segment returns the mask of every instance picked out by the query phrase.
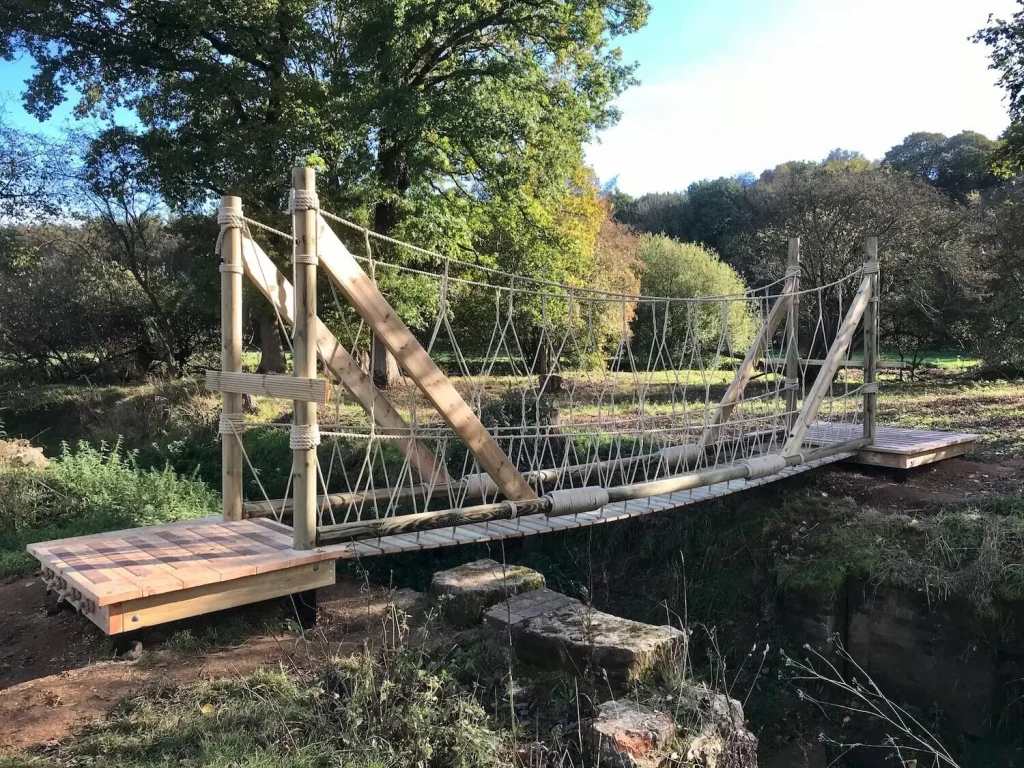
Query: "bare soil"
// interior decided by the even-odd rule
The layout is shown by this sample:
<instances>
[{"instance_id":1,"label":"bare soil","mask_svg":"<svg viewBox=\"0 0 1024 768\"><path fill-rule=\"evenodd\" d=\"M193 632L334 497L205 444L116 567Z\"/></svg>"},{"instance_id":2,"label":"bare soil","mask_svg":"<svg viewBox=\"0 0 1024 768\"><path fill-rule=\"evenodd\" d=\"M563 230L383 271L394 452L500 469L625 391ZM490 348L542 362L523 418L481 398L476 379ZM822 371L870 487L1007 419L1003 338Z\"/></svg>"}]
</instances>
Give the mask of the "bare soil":
<instances>
[{"instance_id":1,"label":"bare soil","mask_svg":"<svg viewBox=\"0 0 1024 768\"><path fill-rule=\"evenodd\" d=\"M853 465L831 466L822 475L822 485L835 495L849 497L860 503L882 510L897 509L906 514L923 513L939 505L971 501L983 495L1024 493L1024 460L1010 460L999 463L984 463L962 458L956 458L908 471L879 469Z\"/></svg>"},{"instance_id":2,"label":"bare soil","mask_svg":"<svg viewBox=\"0 0 1024 768\"><path fill-rule=\"evenodd\" d=\"M181 622L139 636L143 651L131 660L116 657L112 642L86 619L68 610L48 616L49 603L42 580L35 577L0 585L0 749L0 754L61 740L78 727L104 718L119 700L158 682L180 683L248 674L267 665L308 663L329 655L348 654L381 637L394 624L388 618L396 608L405 612L415 611L419 595L408 590L395 591L372 588L350 579L318 592L319 616L317 627L304 635L290 627L287 601L276 601L218 614L216 624L247 628L217 645L201 642L187 653L178 649L174 633L190 626ZM211 625L210 615L190 622L201 639L201 627Z\"/></svg>"}]
</instances>

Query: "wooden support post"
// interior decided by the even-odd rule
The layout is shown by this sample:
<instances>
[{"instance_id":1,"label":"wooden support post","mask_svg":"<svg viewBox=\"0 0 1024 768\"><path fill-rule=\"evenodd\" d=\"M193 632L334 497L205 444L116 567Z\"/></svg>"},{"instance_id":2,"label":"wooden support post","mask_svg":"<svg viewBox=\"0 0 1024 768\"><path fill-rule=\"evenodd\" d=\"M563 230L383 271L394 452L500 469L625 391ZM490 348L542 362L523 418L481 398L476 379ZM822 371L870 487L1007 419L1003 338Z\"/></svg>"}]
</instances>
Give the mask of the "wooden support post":
<instances>
[{"instance_id":1,"label":"wooden support post","mask_svg":"<svg viewBox=\"0 0 1024 768\"><path fill-rule=\"evenodd\" d=\"M851 345L855 331L867 308L871 287L871 275L863 274L857 293L853 298L846 316L840 326L823 364L808 394L791 430L781 453L786 458L797 455L800 451L807 432L816 418L822 402L830 390L834 378Z\"/></svg>"},{"instance_id":2,"label":"wooden support post","mask_svg":"<svg viewBox=\"0 0 1024 768\"><path fill-rule=\"evenodd\" d=\"M220 253L221 289L221 359L222 371L232 373L242 371L242 233L241 229L242 203L240 197L226 196L221 198L218 219L223 228ZM222 406L224 417L222 421L222 512L224 521L242 520L243 494L242 477L243 461L240 429L236 434L229 425L240 425L243 414L243 394L224 392L222 396Z\"/></svg>"},{"instance_id":3,"label":"wooden support post","mask_svg":"<svg viewBox=\"0 0 1024 768\"><path fill-rule=\"evenodd\" d=\"M403 451L409 455L411 464L426 484L446 484L450 482L447 473L424 444L412 437L410 427L384 393L375 388L371 380L326 326L318 318L316 330L316 339L319 355L325 366L341 383L378 425L385 428L390 434L401 435L396 441ZM291 282L286 279L256 242L247 237L243 241L242 255L246 276L274 307L285 325L294 327L294 291ZM291 513L290 504L286 509Z\"/></svg>"},{"instance_id":4,"label":"wooden support post","mask_svg":"<svg viewBox=\"0 0 1024 768\"><path fill-rule=\"evenodd\" d=\"M864 394L863 419L864 437L874 441L876 432L877 398L878 326L879 322L878 311L878 287L879 283L878 264L878 237L868 237L865 244L866 260L864 271L870 282L870 294L867 308L864 317L864 357L863 382L866 390Z\"/></svg>"},{"instance_id":5,"label":"wooden support post","mask_svg":"<svg viewBox=\"0 0 1024 768\"><path fill-rule=\"evenodd\" d=\"M373 332L385 345L454 432L461 438L478 462L508 499L519 501L537 498L536 494L458 392L372 282L346 247L320 216L321 264L326 274L341 290L352 307L357 311Z\"/></svg>"},{"instance_id":6,"label":"wooden support post","mask_svg":"<svg viewBox=\"0 0 1024 768\"><path fill-rule=\"evenodd\" d=\"M316 287L318 244L318 206L316 202L315 172L312 168L300 167L292 171L292 199L293 231L295 239L293 259L294 267L295 320L293 330L294 376L311 379L316 376L317 347L315 337L317 321L317 304ZM317 412L315 403L297 399L294 403L294 419L291 438L293 453L293 548L301 550L314 548L317 524L316 491L317 485Z\"/></svg>"},{"instance_id":7,"label":"wooden support post","mask_svg":"<svg viewBox=\"0 0 1024 768\"><path fill-rule=\"evenodd\" d=\"M785 396L787 416L787 430L791 432L795 421L802 380L798 344L800 261L800 238L789 238L787 260L787 287L792 295L789 305L787 321L786 350L786 391Z\"/></svg>"}]
</instances>

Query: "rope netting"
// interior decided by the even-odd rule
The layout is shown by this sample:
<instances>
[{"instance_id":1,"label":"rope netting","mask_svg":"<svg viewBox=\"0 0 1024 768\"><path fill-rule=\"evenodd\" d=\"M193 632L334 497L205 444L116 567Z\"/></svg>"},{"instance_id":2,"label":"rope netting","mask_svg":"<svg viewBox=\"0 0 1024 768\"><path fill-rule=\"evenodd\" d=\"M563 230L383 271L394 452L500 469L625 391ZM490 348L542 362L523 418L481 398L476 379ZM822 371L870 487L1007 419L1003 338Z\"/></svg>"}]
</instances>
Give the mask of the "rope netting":
<instances>
[{"instance_id":1,"label":"rope netting","mask_svg":"<svg viewBox=\"0 0 1024 768\"><path fill-rule=\"evenodd\" d=\"M764 332L770 312L783 293L793 291L788 275L773 283L733 295L697 297L649 297L558 283L463 262L380 235L346 220L320 212L347 230L346 242L367 273L511 461L538 493L628 484L750 460L779 452L816 371L813 356L825 357L862 275L861 270L825 286L803 286L793 294L799 309L787 313L770 334ZM330 403L319 408L319 525L375 519L436 509L455 509L500 499L499 490L452 428L411 380L401 374L385 394L408 424L408 431L381 427L372 408L366 411L342 385L330 387ZM367 373L372 373L372 333L334 284L323 275L319 315ZM834 427L837 441L862 423L862 386L856 373L837 376L819 411L816 441ZM756 347L754 371L723 415L718 409L751 347ZM289 509L290 480L282 500L271 500L247 453L244 459L274 517ZM444 471L428 477L420 473L410 444L424 446ZM801 358L798 375L787 379L787 356ZM288 430L291 425L250 420L246 426ZM287 339L291 333L275 307L276 317ZM261 226L260 230L292 240L289 234ZM225 431L243 443L240 428ZM790 355L794 340L802 355Z\"/></svg>"}]
</instances>

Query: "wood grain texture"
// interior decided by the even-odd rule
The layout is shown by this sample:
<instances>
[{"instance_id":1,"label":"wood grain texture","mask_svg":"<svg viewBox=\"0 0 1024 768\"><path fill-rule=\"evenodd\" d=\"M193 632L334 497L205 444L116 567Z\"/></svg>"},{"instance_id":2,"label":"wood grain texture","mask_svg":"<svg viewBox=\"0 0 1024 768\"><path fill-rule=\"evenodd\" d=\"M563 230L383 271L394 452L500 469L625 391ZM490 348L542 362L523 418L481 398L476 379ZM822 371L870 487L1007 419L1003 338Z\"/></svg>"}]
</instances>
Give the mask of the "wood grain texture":
<instances>
[{"instance_id":1,"label":"wood grain texture","mask_svg":"<svg viewBox=\"0 0 1024 768\"><path fill-rule=\"evenodd\" d=\"M375 424L400 437L395 441L410 458L410 464L424 482L449 482L447 474L428 448L411 437L409 425L386 396L382 393L325 325L317 318L316 327L316 339L318 352L326 367L374 420ZM242 246L243 265L248 278L276 309L285 324L291 326L294 322L294 289L289 282L255 241L245 237Z\"/></svg>"},{"instance_id":2,"label":"wood grain texture","mask_svg":"<svg viewBox=\"0 0 1024 768\"><path fill-rule=\"evenodd\" d=\"M295 376L258 374L207 370L205 374L205 385L208 390L220 392L270 396L276 398L297 400L321 404L327 403L327 388L325 380L317 378L304 378Z\"/></svg>"},{"instance_id":3,"label":"wood grain texture","mask_svg":"<svg viewBox=\"0 0 1024 768\"><path fill-rule=\"evenodd\" d=\"M492 478L507 498L518 501L537 498L536 494L484 427L475 414L379 291L356 260L321 217L320 222L320 263L325 272L344 294L347 300L389 350L446 422L463 441L482 467Z\"/></svg>"},{"instance_id":4,"label":"wood grain texture","mask_svg":"<svg viewBox=\"0 0 1024 768\"><path fill-rule=\"evenodd\" d=\"M240 372L242 368L243 313L242 275L237 272L242 263L242 231L237 227L229 227L224 232L221 245L221 261L233 271L221 271L221 360L222 370L227 373ZM243 490L243 460L242 447L238 438L232 435L225 435L221 442L222 464L222 515L225 520L237 520L242 518ZM241 394L232 392L223 394L222 405L224 413L232 415L243 414L243 404ZM221 200L221 209L242 210L242 200L234 196L223 196Z\"/></svg>"}]
</instances>

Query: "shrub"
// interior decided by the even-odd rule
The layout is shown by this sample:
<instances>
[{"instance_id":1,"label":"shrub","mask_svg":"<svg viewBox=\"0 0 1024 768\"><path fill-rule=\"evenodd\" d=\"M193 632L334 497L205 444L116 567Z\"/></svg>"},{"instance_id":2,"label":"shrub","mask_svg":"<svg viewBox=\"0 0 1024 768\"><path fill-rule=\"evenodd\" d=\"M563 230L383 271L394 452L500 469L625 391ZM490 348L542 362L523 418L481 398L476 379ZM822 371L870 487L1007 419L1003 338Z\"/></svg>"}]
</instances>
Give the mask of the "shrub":
<instances>
[{"instance_id":1,"label":"shrub","mask_svg":"<svg viewBox=\"0 0 1024 768\"><path fill-rule=\"evenodd\" d=\"M61 454L45 470L0 466L0 577L31 571L34 560L24 551L26 545L33 542L213 515L220 511L219 497L206 485L193 478L181 477L168 468L144 470L138 469L134 453L124 453L119 446L97 449L80 442L75 450L65 445Z\"/></svg>"},{"instance_id":2,"label":"shrub","mask_svg":"<svg viewBox=\"0 0 1024 768\"><path fill-rule=\"evenodd\" d=\"M715 253L695 244L681 243L664 236L645 236L639 255L644 264L641 286L643 295L655 297L689 298L738 294L747 290L744 281L732 267L721 261ZM663 328L665 347L673 365L689 365L691 353L705 360L713 358L719 348L723 332L723 303L713 301L704 303L673 302L668 309L664 303L644 302L638 307L632 324L634 354L658 354ZM723 354L744 354L757 329L755 319L747 302L733 301L728 304L729 312ZM669 313L666 324L664 314L666 308ZM671 361L662 359L663 366Z\"/></svg>"}]
</instances>

